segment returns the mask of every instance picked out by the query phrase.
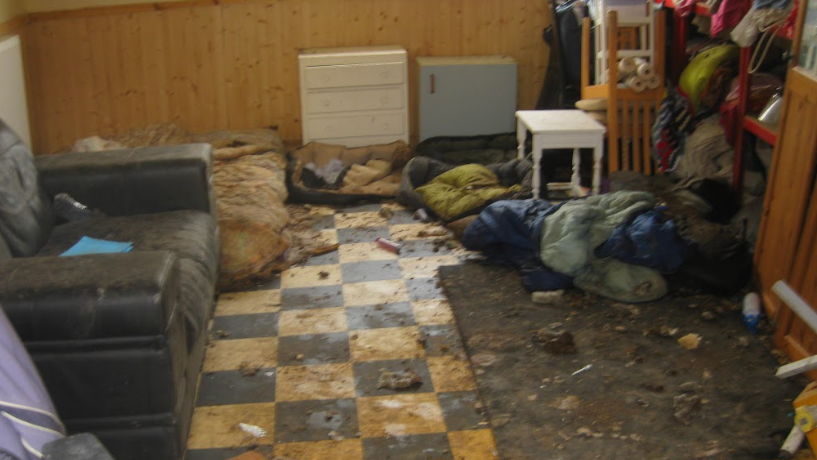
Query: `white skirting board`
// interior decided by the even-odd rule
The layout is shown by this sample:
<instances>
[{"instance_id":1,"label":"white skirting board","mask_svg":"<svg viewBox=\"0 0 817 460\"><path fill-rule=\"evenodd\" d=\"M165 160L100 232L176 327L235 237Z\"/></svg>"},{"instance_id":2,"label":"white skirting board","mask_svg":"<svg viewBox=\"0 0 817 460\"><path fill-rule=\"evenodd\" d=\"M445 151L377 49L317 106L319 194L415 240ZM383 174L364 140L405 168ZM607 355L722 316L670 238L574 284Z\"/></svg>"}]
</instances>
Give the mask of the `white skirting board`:
<instances>
[{"instance_id":1,"label":"white skirting board","mask_svg":"<svg viewBox=\"0 0 817 460\"><path fill-rule=\"evenodd\" d=\"M31 147L31 137L29 123L21 42L19 36L0 37L0 117Z\"/></svg>"}]
</instances>

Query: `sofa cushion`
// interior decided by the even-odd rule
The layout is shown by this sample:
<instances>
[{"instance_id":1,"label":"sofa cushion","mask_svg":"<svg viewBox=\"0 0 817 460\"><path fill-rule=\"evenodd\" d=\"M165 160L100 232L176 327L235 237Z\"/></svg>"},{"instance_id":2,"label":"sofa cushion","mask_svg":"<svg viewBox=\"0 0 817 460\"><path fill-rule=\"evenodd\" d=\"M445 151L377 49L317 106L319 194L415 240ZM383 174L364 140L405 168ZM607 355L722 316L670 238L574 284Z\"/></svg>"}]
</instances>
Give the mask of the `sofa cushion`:
<instances>
[{"instance_id":1,"label":"sofa cushion","mask_svg":"<svg viewBox=\"0 0 817 460\"><path fill-rule=\"evenodd\" d=\"M217 227L210 214L200 211L173 211L162 213L115 217L97 217L83 221L68 223L54 227L52 235L36 256L56 256L68 249L83 236L108 240L133 243L133 251L172 251L179 257L181 291L180 297L186 321L188 346L192 347L198 337L205 329L212 304L218 264Z\"/></svg>"},{"instance_id":2,"label":"sofa cushion","mask_svg":"<svg viewBox=\"0 0 817 460\"><path fill-rule=\"evenodd\" d=\"M53 217L50 204L40 183L31 152L22 140L0 119L0 232L14 257L30 256L36 253L46 240L53 224Z\"/></svg>"}]
</instances>

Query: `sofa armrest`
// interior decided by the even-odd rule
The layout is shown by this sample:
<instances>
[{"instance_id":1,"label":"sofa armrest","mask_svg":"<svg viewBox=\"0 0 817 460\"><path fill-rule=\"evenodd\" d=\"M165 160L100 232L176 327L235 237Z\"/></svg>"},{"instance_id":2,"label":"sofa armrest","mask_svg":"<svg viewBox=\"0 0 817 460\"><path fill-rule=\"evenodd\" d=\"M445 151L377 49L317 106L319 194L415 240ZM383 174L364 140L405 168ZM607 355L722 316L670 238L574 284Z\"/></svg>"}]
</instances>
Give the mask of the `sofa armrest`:
<instances>
[{"instance_id":1,"label":"sofa armrest","mask_svg":"<svg viewBox=\"0 0 817 460\"><path fill-rule=\"evenodd\" d=\"M163 334L179 308L177 301L180 289L178 260L173 253L162 251L142 251L129 253L87 255L70 257L40 257L16 258L0 262L0 305L24 342L155 336Z\"/></svg>"},{"instance_id":2,"label":"sofa armrest","mask_svg":"<svg viewBox=\"0 0 817 460\"><path fill-rule=\"evenodd\" d=\"M82 204L111 216L129 215L181 210L198 210L210 213L215 216L215 197L213 185L213 165L212 146L208 144L188 144L109 151L68 153L36 156L35 160L41 183L51 197L59 193L67 193Z\"/></svg>"}]
</instances>

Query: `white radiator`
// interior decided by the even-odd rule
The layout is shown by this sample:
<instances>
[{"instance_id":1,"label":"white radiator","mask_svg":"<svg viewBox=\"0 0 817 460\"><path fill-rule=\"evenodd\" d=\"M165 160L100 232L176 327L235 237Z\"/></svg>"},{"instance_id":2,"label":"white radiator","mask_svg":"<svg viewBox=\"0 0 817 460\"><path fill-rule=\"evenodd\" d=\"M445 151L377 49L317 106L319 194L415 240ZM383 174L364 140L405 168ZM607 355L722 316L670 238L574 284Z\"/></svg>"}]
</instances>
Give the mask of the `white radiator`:
<instances>
[{"instance_id":1,"label":"white radiator","mask_svg":"<svg viewBox=\"0 0 817 460\"><path fill-rule=\"evenodd\" d=\"M24 72L20 36L0 37L0 117L31 147L31 137L29 125Z\"/></svg>"}]
</instances>

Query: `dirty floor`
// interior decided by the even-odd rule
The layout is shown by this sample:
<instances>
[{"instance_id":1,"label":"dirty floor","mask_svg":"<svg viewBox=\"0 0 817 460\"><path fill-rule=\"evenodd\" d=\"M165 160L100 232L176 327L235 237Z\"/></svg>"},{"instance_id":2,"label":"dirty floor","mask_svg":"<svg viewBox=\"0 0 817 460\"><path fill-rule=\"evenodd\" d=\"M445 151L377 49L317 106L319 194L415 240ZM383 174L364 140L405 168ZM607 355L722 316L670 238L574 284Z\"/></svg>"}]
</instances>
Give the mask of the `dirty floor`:
<instances>
[{"instance_id":1,"label":"dirty floor","mask_svg":"<svg viewBox=\"0 0 817 460\"><path fill-rule=\"evenodd\" d=\"M782 381L774 377L778 363L764 344L770 338L749 334L741 322L738 302L677 289L659 302L630 306L570 291L553 305L534 304L521 286L518 274L512 269L467 262L458 266L440 268L440 277L474 368L481 398L485 403L502 460L621 460L628 459L673 460L772 460L793 423L791 402L806 383L798 379ZM696 349L685 349L677 341L688 334L698 334L701 340ZM559 340L547 333L570 333L574 341Z\"/></svg>"},{"instance_id":2,"label":"dirty floor","mask_svg":"<svg viewBox=\"0 0 817 460\"><path fill-rule=\"evenodd\" d=\"M439 227L416 222L408 211L391 204L373 204L340 210L316 207L310 210L318 215L314 224L324 238L339 243L338 251L310 258L305 264L285 270L278 279L248 291L222 294L218 300L200 382L188 445L187 460L223 460L254 448L271 458L295 460L484 460L497 458L493 435L477 400L475 382L450 310L436 276L437 266L458 264L464 252L439 241ZM399 255L383 250L373 242L378 237L404 241ZM390 382L407 388L389 389Z\"/></svg>"}]
</instances>

